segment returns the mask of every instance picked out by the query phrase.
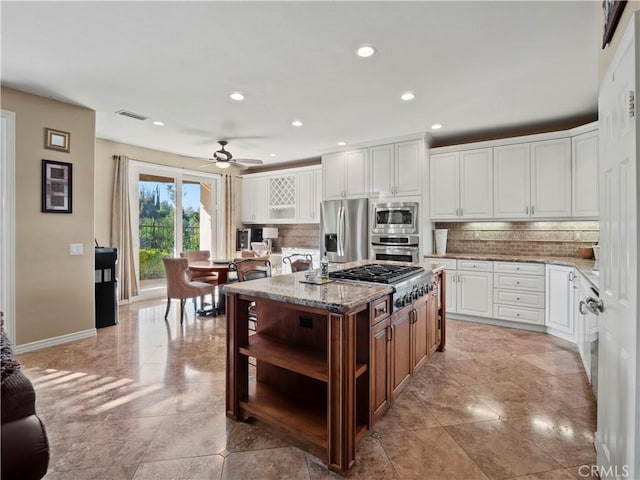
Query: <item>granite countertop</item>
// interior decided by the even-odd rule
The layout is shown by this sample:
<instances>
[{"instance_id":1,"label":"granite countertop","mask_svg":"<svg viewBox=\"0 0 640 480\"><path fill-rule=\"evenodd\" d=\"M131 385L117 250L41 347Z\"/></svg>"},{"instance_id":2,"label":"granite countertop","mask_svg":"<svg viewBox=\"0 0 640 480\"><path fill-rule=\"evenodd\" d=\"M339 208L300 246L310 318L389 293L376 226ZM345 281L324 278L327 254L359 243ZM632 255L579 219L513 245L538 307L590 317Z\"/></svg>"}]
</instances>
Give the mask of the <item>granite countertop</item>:
<instances>
[{"instance_id":1,"label":"granite countertop","mask_svg":"<svg viewBox=\"0 0 640 480\"><path fill-rule=\"evenodd\" d=\"M459 253L448 253L443 255L434 254L430 255L425 255L425 258L443 258L492 261L515 262L538 263L560 265L576 267L581 274L590 282L593 287L599 290L599 275L593 269L595 262L593 259L587 260L576 257L563 257L524 255L483 254Z\"/></svg>"},{"instance_id":2,"label":"granite countertop","mask_svg":"<svg viewBox=\"0 0 640 480\"><path fill-rule=\"evenodd\" d=\"M382 284L378 285L362 284L337 280L321 285L302 283L305 271L295 273L275 276L243 282L228 284L224 286L225 292L248 295L278 301L312 307L327 309L332 312L343 313L387 295L393 293L393 288ZM330 264L330 272L365 264L380 263L398 264L400 262L391 262L365 260L341 264ZM422 264L429 271L436 271L441 267L429 264ZM406 265L415 265L408 262Z\"/></svg>"}]
</instances>

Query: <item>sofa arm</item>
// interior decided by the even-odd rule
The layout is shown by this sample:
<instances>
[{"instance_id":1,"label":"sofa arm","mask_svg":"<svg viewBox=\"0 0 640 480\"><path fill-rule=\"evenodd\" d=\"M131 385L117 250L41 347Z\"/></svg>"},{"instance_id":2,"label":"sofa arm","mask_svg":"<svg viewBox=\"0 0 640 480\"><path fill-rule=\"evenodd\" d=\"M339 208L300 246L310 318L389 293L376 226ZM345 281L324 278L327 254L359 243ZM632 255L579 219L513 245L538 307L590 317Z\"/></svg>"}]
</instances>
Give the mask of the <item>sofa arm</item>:
<instances>
[{"instance_id":1,"label":"sofa arm","mask_svg":"<svg viewBox=\"0 0 640 480\"><path fill-rule=\"evenodd\" d=\"M39 480L46 474L49 462L49 447L45 427L37 415L31 415L1 425L1 477L4 479Z\"/></svg>"}]
</instances>

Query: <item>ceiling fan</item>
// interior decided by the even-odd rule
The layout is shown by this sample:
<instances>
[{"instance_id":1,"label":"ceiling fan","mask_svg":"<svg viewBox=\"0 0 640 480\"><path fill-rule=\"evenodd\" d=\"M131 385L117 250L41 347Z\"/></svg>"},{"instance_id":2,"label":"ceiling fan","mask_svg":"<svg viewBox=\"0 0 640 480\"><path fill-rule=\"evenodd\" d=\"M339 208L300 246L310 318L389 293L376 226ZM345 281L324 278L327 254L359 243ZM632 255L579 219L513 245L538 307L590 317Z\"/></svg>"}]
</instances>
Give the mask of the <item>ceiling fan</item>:
<instances>
[{"instance_id":1,"label":"ceiling fan","mask_svg":"<svg viewBox=\"0 0 640 480\"><path fill-rule=\"evenodd\" d=\"M259 165L263 164L263 160L253 159L234 159L232 155L225 147L229 142L225 140L220 140L217 142L221 145L221 149L214 152L212 160L216 161L216 166L220 168L228 168L232 163L236 163L246 165Z\"/></svg>"}]
</instances>

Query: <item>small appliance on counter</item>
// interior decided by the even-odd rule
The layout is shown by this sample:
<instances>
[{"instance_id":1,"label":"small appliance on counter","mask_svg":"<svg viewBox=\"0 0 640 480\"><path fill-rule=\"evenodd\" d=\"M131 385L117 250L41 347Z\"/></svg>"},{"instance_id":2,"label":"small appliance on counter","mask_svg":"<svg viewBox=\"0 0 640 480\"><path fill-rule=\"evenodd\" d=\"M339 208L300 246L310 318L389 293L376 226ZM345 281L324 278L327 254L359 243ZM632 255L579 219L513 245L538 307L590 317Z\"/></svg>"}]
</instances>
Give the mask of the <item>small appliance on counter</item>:
<instances>
[{"instance_id":1,"label":"small appliance on counter","mask_svg":"<svg viewBox=\"0 0 640 480\"><path fill-rule=\"evenodd\" d=\"M251 249L251 242L263 242L262 230L264 229L258 228L246 228L244 229L237 229L236 234L236 251L249 250Z\"/></svg>"},{"instance_id":2,"label":"small appliance on counter","mask_svg":"<svg viewBox=\"0 0 640 480\"><path fill-rule=\"evenodd\" d=\"M441 255L447 254L446 253L447 240L448 230L446 229L435 229L435 236L436 254Z\"/></svg>"}]
</instances>

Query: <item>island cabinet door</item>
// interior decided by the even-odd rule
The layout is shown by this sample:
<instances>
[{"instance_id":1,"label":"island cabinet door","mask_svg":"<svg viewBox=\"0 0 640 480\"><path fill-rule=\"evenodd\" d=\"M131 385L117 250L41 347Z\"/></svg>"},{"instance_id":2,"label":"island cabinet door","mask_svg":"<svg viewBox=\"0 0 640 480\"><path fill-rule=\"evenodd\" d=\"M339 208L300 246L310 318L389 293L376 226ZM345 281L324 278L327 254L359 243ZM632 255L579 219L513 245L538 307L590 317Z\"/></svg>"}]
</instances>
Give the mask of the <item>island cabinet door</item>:
<instances>
[{"instance_id":1,"label":"island cabinet door","mask_svg":"<svg viewBox=\"0 0 640 480\"><path fill-rule=\"evenodd\" d=\"M429 294L427 302L427 346L428 352L427 354L428 358L440 348L440 337L441 337L438 326L438 293L436 289Z\"/></svg>"},{"instance_id":2,"label":"island cabinet door","mask_svg":"<svg viewBox=\"0 0 640 480\"><path fill-rule=\"evenodd\" d=\"M412 374L414 374L426 363L429 354L428 345L428 308L427 297L422 297L414 303L414 308L411 329L412 340L411 345L413 347L412 358Z\"/></svg>"},{"instance_id":3,"label":"island cabinet door","mask_svg":"<svg viewBox=\"0 0 640 480\"><path fill-rule=\"evenodd\" d=\"M394 314L391 318L391 402L396 399L408 383L411 377L412 365L411 331L413 315L413 306L408 306Z\"/></svg>"},{"instance_id":4,"label":"island cabinet door","mask_svg":"<svg viewBox=\"0 0 640 480\"><path fill-rule=\"evenodd\" d=\"M380 322L371 327L370 366L370 385L371 417L370 424L372 425L386 413L390 406L390 357L391 347L390 320L387 316L386 320Z\"/></svg>"}]
</instances>

